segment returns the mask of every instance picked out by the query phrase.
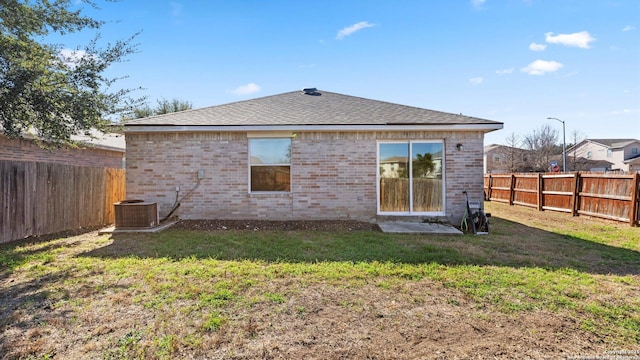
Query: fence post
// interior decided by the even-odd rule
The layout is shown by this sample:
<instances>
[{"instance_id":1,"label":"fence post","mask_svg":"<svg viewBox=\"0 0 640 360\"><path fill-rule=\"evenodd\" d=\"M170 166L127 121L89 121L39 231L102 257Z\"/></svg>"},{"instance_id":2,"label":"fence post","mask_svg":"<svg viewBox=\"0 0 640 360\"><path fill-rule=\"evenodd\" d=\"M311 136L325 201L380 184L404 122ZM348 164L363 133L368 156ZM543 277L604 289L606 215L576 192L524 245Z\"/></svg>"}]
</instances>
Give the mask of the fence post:
<instances>
[{"instance_id":1,"label":"fence post","mask_svg":"<svg viewBox=\"0 0 640 360\"><path fill-rule=\"evenodd\" d=\"M574 173L574 183L572 199L572 213L571 211L572 216L577 216L579 212L577 212L579 204L578 205L579 200L580 180L579 172Z\"/></svg>"},{"instance_id":2,"label":"fence post","mask_svg":"<svg viewBox=\"0 0 640 360\"><path fill-rule=\"evenodd\" d=\"M487 197L488 195L488 200L490 201L492 197L492 191L493 179L491 174L489 174L488 183L488 192Z\"/></svg>"},{"instance_id":3,"label":"fence post","mask_svg":"<svg viewBox=\"0 0 640 360\"><path fill-rule=\"evenodd\" d=\"M512 206L513 204L514 196L515 190L514 192L515 184L515 174L513 173L511 173L511 178L509 192L509 205Z\"/></svg>"},{"instance_id":4,"label":"fence post","mask_svg":"<svg viewBox=\"0 0 640 360\"><path fill-rule=\"evenodd\" d=\"M630 212L630 223L631 227L636 226L638 214L638 190L640 177L638 173L636 172L633 177L632 192L632 200Z\"/></svg>"},{"instance_id":5,"label":"fence post","mask_svg":"<svg viewBox=\"0 0 640 360\"><path fill-rule=\"evenodd\" d=\"M537 185L538 205L538 211L542 211L543 203L543 192L542 194L543 188L543 180L542 175L543 174L539 173L537 174L538 178Z\"/></svg>"}]
</instances>

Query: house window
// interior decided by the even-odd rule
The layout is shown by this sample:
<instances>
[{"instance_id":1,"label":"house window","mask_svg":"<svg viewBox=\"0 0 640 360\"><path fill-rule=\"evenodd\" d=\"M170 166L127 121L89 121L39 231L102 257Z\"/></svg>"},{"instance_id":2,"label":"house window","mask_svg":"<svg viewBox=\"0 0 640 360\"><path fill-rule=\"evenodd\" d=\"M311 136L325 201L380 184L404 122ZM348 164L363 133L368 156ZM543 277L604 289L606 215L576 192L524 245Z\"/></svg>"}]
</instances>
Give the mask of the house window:
<instances>
[{"instance_id":1,"label":"house window","mask_svg":"<svg viewBox=\"0 0 640 360\"><path fill-rule=\"evenodd\" d=\"M587 154L587 159L591 159L592 157L592 151L588 151Z\"/></svg>"},{"instance_id":2,"label":"house window","mask_svg":"<svg viewBox=\"0 0 640 360\"><path fill-rule=\"evenodd\" d=\"M249 142L250 167L249 171L250 183L250 192L289 192L291 180L291 138L251 138Z\"/></svg>"},{"instance_id":3,"label":"house window","mask_svg":"<svg viewBox=\"0 0 640 360\"><path fill-rule=\"evenodd\" d=\"M637 155L638 153L638 148L634 147L635 148L631 148L631 154L633 155Z\"/></svg>"},{"instance_id":4,"label":"house window","mask_svg":"<svg viewBox=\"0 0 640 360\"><path fill-rule=\"evenodd\" d=\"M444 176L443 141L412 141L410 142L391 142L378 144L378 164L379 172L378 197L379 213L388 214L441 214L444 210Z\"/></svg>"},{"instance_id":5,"label":"house window","mask_svg":"<svg viewBox=\"0 0 640 360\"><path fill-rule=\"evenodd\" d=\"M611 149L607 149L607 156L608 158L612 157L612 151Z\"/></svg>"}]
</instances>

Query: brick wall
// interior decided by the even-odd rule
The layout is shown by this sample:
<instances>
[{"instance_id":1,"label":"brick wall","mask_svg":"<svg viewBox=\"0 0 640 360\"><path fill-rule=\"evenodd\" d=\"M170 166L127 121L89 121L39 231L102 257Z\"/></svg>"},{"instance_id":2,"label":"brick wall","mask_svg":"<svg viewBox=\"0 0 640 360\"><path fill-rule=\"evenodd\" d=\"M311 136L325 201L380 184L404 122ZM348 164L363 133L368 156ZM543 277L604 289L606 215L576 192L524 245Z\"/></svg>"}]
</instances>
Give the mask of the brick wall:
<instances>
[{"instance_id":1,"label":"brick wall","mask_svg":"<svg viewBox=\"0 0 640 360\"><path fill-rule=\"evenodd\" d=\"M41 147L32 140L28 139L10 139L0 134L0 160L26 161L56 163L79 166L117 168L122 168L123 164L124 151L116 151L94 148L71 148L67 147L48 149Z\"/></svg>"},{"instance_id":2,"label":"brick wall","mask_svg":"<svg viewBox=\"0 0 640 360\"><path fill-rule=\"evenodd\" d=\"M349 219L375 221L377 205L376 182L376 164L377 141L401 140L444 139L446 196L445 217L454 223L458 222L464 212L465 200L462 190L468 190L471 200L483 200L483 134L479 132L300 132L292 139L291 192L284 194L248 194L248 141L246 133L187 133L127 134L127 198L158 202L161 216L168 214L176 201L176 186L180 189L179 196L181 205L177 213L183 219ZM198 181L197 170L204 170L204 179ZM464 144L464 151L456 150L456 143Z\"/></svg>"}]
</instances>

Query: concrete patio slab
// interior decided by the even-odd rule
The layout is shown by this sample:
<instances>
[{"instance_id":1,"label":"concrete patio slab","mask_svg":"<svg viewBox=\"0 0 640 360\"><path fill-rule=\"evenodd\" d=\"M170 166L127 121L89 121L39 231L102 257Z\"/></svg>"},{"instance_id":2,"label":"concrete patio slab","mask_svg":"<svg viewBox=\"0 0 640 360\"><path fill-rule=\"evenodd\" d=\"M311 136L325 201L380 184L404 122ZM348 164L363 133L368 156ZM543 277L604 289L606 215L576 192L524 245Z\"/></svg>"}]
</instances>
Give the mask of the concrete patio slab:
<instances>
[{"instance_id":1,"label":"concrete patio slab","mask_svg":"<svg viewBox=\"0 0 640 360\"><path fill-rule=\"evenodd\" d=\"M134 233L153 233L161 231L166 229L172 226L178 222L176 221L169 221L152 228L130 229L117 229L113 226L100 230L99 233L100 235L105 234Z\"/></svg>"},{"instance_id":2,"label":"concrete patio slab","mask_svg":"<svg viewBox=\"0 0 640 360\"><path fill-rule=\"evenodd\" d=\"M447 224L437 223L410 222L408 221L387 221L378 223L381 230L386 233L399 233L422 234L452 235L464 235L461 231L452 226Z\"/></svg>"}]
</instances>

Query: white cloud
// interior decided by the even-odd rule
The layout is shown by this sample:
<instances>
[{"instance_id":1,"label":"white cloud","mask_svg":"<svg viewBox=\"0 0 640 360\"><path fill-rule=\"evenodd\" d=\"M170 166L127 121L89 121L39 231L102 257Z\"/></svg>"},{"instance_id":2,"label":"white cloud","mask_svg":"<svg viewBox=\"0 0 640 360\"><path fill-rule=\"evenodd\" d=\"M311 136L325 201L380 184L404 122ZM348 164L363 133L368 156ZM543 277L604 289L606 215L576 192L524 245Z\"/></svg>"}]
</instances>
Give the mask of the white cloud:
<instances>
[{"instance_id":1,"label":"white cloud","mask_svg":"<svg viewBox=\"0 0 640 360\"><path fill-rule=\"evenodd\" d=\"M624 32L626 32L631 31L636 29L636 27L631 25L629 25L625 26L622 30Z\"/></svg>"},{"instance_id":2,"label":"white cloud","mask_svg":"<svg viewBox=\"0 0 640 360\"><path fill-rule=\"evenodd\" d=\"M477 8L481 7L486 1L487 0L471 0L472 5Z\"/></svg>"},{"instance_id":3,"label":"white cloud","mask_svg":"<svg viewBox=\"0 0 640 360\"><path fill-rule=\"evenodd\" d=\"M230 92L236 95L247 95L259 92L261 90L260 86L254 83L249 83L249 84L238 87L234 90Z\"/></svg>"},{"instance_id":4,"label":"white cloud","mask_svg":"<svg viewBox=\"0 0 640 360\"><path fill-rule=\"evenodd\" d=\"M543 44L532 43L529 45L529 49L532 51L543 51L546 49L547 45Z\"/></svg>"},{"instance_id":5,"label":"white cloud","mask_svg":"<svg viewBox=\"0 0 640 360\"><path fill-rule=\"evenodd\" d=\"M615 115L630 114L640 113L640 109L639 108L633 109L623 109L613 110L611 113Z\"/></svg>"},{"instance_id":6,"label":"white cloud","mask_svg":"<svg viewBox=\"0 0 640 360\"><path fill-rule=\"evenodd\" d=\"M547 43L560 44L566 46L570 46L588 49L590 46L590 42L597 40L591 36L588 31L579 32L570 34L561 34L555 35L551 32L545 33L545 40Z\"/></svg>"},{"instance_id":7,"label":"white cloud","mask_svg":"<svg viewBox=\"0 0 640 360\"><path fill-rule=\"evenodd\" d=\"M341 39L363 29L373 27L376 25L372 24L371 24L366 21L363 21L344 28L337 33L336 39L341 40Z\"/></svg>"},{"instance_id":8,"label":"white cloud","mask_svg":"<svg viewBox=\"0 0 640 360\"><path fill-rule=\"evenodd\" d=\"M496 70L496 74L500 75L504 75L513 73L514 69L515 68L506 68L508 69Z\"/></svg>"},{"instance_id":9,"label":"white cloud","mask_svg":"<svg viewBox=\"0 0 640 360\"><path fill-rule=\"evenodd\" d=\"M549 72L554 72L558 70L563 67L563 64L555 61L536 60L520 70L531 75L542 75Z\"/></svg>"},{"instance_id":10,"label":"white cloud","mask_svg":"<svg viewBox=\"0 0 640 360\"><path fill-rule=\"evenodd\" d=\"M62 49L59 52L62 57L66 60L72 62L76 62L78 61L87 55L86 51L82 50Z\"/></svg>"},{"instance_id":11,"label":"white cloud","mask_svg":"<svg viewBox=\"0 0 640 360\"><path fill-rule=\"evenodd\" d=\"M474 77L469 79L469 82L474 85L479 85L483 83L483 77Z\"/></svg>"},{"instance_id":12,"label":"white cloud","mask_svg":"<svg viewBox=\"0 0 640 360\"><path fill-rule=\"evenodd\" d=\"M67 66L73 68L84 58L95 58L94 55L88 53L84 50L60 49L59 53L59 57L61 62L62 62Z\"/></svg>"}]
</instances>

